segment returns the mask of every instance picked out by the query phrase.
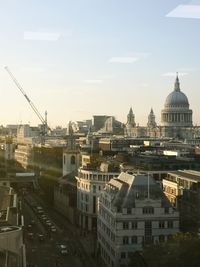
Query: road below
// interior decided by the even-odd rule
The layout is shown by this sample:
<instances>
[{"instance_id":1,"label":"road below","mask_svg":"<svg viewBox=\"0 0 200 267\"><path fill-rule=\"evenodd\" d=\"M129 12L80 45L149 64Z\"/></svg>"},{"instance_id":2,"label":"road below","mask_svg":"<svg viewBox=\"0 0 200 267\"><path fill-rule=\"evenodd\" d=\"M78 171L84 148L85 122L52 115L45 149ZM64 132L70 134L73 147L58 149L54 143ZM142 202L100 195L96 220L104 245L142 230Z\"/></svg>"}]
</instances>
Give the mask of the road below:
<instances>
[{"instance_id":1,"label":"road below","mask_svg":"<svg viewBox=\"0 0 200 267\"><path fill-rule=\"evenodd\" d=\"M24 235L27 253L27 267L68 267L93 267L96 265L93 259L86 252L82 244L79 239L76 229L61 215L51 207L46 204L40 196L35 193L27 193L22 199L22 208L24 216L25 225L24 228ZM50 228L46 224L46 223L42 218L42 216L46 216L48 221L51 223L56 230L56 232L52 232ZM61 245L64 245L66 247L67 253L62 253ZM40 207L42 210L42 214L38 214L37 207ZM45 240L40 241L39 235L43 236ZM33 225L31 225L33 221Z\"/></svg>"}]
</instances>

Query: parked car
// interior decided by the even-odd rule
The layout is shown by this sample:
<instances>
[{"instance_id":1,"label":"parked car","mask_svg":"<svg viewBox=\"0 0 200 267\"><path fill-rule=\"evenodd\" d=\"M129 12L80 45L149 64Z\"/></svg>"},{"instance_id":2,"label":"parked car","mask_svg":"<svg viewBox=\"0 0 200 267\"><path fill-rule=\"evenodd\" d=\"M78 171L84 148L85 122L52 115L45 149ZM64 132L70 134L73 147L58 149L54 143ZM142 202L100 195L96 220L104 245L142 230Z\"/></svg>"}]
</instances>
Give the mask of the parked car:
<instances>
[{"instance_id":1,"label":"parked car","mask_svg":"<svg viewBox=\"0 0 200 267\"><path fill-rule=\"evenodd\" d=\"M68 254L68 250L67 249L63 249L60 251L62 255L67 255Z\"/></svg>"},{"instance_id":2,"label":"parked car","mask_svg":"<svg viewBox=\"0 0 200 267\"><path fill-rule=\"evenodd\" d=\"M56 232L57 230L55 226L51 226L51 232Z\"/></svg>"},{"instance_id":3,"label":"parked car","mask_svg":"<svg viewBox=\"0 0 200 267\"><path fill-rule=\"evenodd\" d=\"M34 234L31 232L28 233L28 238L31 240L35 239L34 238Z\"/></svg>"},{"instance_id":4,"label":"parked car","mask_svg":"<svg viewBox=\"0 0 200 267\"><path fill-rule=\"evenodd\" d=\"M45 238L43 234L38 234L39 241L44 241Z\"/></svg>"}]
</instances>

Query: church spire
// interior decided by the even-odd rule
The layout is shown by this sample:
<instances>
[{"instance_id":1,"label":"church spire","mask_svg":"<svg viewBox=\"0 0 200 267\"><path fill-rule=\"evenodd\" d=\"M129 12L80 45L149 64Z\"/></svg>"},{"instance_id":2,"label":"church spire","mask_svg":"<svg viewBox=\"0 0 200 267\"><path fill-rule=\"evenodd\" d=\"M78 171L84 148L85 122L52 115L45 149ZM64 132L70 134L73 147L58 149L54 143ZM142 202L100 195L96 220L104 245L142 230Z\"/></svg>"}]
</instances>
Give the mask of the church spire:
<instances>
[{"instance_id":1,"label":"church spire","mask_svg":"<svg viewBox=\"0 0 200 267\"><path fill-rule=\"evenodd\" d=\"M132 106L129 111L129 114L132 115L133 113Z\"/></svg>"},{"instance_id":2,"label":"church spire","mask_svg":"<svg viewBox=\"0 0 200 267\"><path fill-rule=\"evenodd\" d=\"M135 117L133 113L132 107L131 107L127 116L127 125L132 125L130 126L135 127L136 123L135 125Z\"/></svg>"},{"instance_id":3,"label":"church spire","mask_svg":"<svg viewBox=\"0 0 200 267\"><path fill-rule=\"evenodd\" d=\"M155 120L155 116L153 110L153 109L152 107L148 116L148 120L147 127L151 128L155 128L157 125Z\"/></svg>"},{"instance_id":4,"label":"church spire","mask_svg":"<svg viewBox=\"0 0 200 267\"><path fill-rule=\"evenodd\" d=\"M176 75L177 73L175 82L174 87L174 91L180 91L180 84L178 76L178 72L177 71Z\"/></svg>"}]
</instances>

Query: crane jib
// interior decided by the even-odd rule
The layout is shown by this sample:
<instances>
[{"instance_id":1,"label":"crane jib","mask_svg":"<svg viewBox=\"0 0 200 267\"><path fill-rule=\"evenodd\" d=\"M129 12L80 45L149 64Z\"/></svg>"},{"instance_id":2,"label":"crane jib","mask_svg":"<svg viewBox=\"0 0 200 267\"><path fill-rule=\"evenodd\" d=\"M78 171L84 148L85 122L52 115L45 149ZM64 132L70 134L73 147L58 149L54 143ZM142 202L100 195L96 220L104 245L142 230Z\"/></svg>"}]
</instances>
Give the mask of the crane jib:
<instances>
[{"instance_id":1,"label":"crane jib","mask_svg":"<svg viewBox=\"0 0 200 267\"><path fill-rule=\"evenodd\" d=\"M6 65L5 69L8 73L11 78L15 84L24 96L35 113L42 123L44 127L43 128L43 136L45 137L47 133L47 129L51 130L50 129L50 128L47 124L47 120L46 116L45 119L44 119L35 106L29 98L24 91L22 87L11 72L7 66ZM42 143L46 144L45 143L45 138L43 138Z\"/></svg>"},{"instance_id":2,"label":"crane jib","mask_svg":"<svg viewBox=\"0 0 200 267\"><path fill-rule=\"evenodd\" d=\"M30 102L30 100L26 94L24 95L28 102Z\"/></svg>"}]
</instances>

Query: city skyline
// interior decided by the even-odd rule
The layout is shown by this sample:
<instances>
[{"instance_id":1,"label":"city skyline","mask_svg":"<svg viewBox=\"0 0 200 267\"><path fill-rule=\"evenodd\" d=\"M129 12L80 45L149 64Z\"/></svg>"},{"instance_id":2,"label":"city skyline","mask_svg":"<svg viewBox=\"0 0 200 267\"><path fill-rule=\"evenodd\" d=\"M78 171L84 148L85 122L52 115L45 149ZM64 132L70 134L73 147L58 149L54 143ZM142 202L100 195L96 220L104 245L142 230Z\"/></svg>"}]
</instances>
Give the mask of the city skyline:
<instances>
[{"instance_id":1,"label":"city skyline","mask_svg":"<svg viewBox=\"0 0 200 267\"><path fill-rule=\"evenodd\" d=\"M126 123L126 117L131 106L135 115L136 124L146 125L149 112L152 107L156 116L156 122L160 124L161 109L163 108L165 99L173 89L176 72L178 71L182 91L188 96L190 107L193 111L193 124L200 124L198 99L199 95L198 87L200 79L198 75L200 64L197 57L200 45L200 38L198 34L198 28L200 21L200 1L154 1L153 5L148 0L138 1L97 1L88 0L64 1L41 3L37 1L21 1L9 1L3 3L0 11L1 29L2 33L0 37L2 48L0 52L1 63L0 76L0 87L2 99L1 106L1 124L24 124L29 122L32 126L40 123L23 96L13 83L3 67L7 64L15 76L42 115L48 110L48 121L50 126L62 125L66 127L68 120L78 120L91 119L92 115L103 114L114 116L120 121Z\"/></svg>"}]
</instances>

